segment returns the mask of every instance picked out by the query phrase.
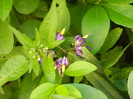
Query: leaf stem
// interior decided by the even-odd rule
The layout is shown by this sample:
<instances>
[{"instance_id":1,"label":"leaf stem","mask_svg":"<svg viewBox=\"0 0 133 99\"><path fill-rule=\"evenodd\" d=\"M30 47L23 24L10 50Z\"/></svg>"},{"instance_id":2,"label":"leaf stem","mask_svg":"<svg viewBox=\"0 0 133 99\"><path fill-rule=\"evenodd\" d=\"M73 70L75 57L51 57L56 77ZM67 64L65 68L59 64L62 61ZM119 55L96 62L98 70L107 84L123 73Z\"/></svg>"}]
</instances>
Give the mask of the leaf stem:
<instances>
[{"instance_id":1,"label":"leaf stem","mask_svg":"<svg viewBox=\"0 0 133 99\"><path fill-rule=\"evenodd\" d=\"M65 53L68 54L64 49L59 46L56 47L60 49Z\"/></svg>"}]
</instances>

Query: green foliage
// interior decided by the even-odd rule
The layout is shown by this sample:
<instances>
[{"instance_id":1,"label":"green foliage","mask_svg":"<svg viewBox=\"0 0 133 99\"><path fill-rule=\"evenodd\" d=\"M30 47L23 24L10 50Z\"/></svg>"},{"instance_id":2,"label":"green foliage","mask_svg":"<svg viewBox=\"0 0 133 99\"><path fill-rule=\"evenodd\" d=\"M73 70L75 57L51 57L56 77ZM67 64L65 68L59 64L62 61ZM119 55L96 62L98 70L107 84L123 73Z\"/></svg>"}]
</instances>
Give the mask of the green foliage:
<instances>
[{"instance_id":1,"label":"green foliage","mask_svg":"<svg viewBox=\"0 0 133 99\"><path fill-rule=\"evenodd\" d=\"M23 80L21 82L19 92L19 99L25 99L23 98L28 99L29 99L32 92L39 84L40 77L36 78L37 79L32 80L32 74L28 74L28 72L23 78Z\"/></svg>"},{"instance_id":2,"label":"green foliage","mask_svg":"<svg viewBox=\"0 0 133 99\"><path fill-rule=\"evenodd\" d=\"M9 26L7 22L5 21L6 22L2 22L0 19L0 38L1 36L0 41L0 54L6 54L10 53L13 47L14 40L13 35L13 34L8 27Z\"/></svg>"},{"instance_id":3,"label":"green foliage","mask_svg":"<svg viewBox=\"0 0 133 99\"><path fill-rule=\"evenodd\" d=\"M132 15L133 6L129 5L125 4L127 5L115 5L113 4L105 3L104 6L108 13L111 20L115 23L119 25L120 25L131 28L133 27L133 13Z\"/></svg>"},{"instance_id":4,"label":"green foliage","mask_svg":"<svg viewBox=\"0 0 133 99\"><path fill-rule=\"evenodd\" d=\"M128 79L128 93L130 97L130 99L133 99L133 84L132 86L133 80L133 72L131 72Z\"/></svg>"},{"instance_id":5,"label":"green foliage","mask_svg":"<svg viewBox=\"0 0 133 99\"><path fill-rule=\"evenodd\" d=\"M103 7L98 5L95 5L88 10L83 18L82 23L82 34L85 35L89 35L86 41L88 46L91 48L91 52L95 54L99 51L104 42L105 39L108 33L110 25L110 22L107 14Z\"/></svg>"},{"instance_id":6,"label":"green foliage","mask_svg":"<svg viewBox=\"0 0 133 99\"><path fill-rule=\"evenodd\" d=\"M118 1L114 0L104 0L104 1L114 4L126 4L133 3L133 0L116 0Z\"/></svg>"},{"instance_id":7,"label":"green foliage","mask_svg":"<svg viewBox=\"0 0 133 99\"><path fill-rule=\"evenodd\" d=\"M57 85L49 83L46 83L42 84L35 89L31 94L30 99L44 99L45 98L46 99L51 93L52 95L52 93L55 89Z\"/></svg>"},{"instance_id":8,"label":"green foliage","mask_svg":"<svg viewBox=\"0 0 133 99\"><path fill-rule=\"evenodd\" d=\"M5 21L9 14L12 8L13 2L13 0L8 0L10 1L4 0L0 0L0 19L3 21Z\"/></svg>"},{"instance_id":9,"label":"green foliage","mask_svg":"<svg viewBox=\"0 0 133 99\"><path fill-rule=\"evenodd\" d=\"M90 86L83 84L72 84L72 86L73 86L79 90L80 91L83 98L84 99L109 99L107 97L103 92L96 89Z\"/></svg>"},{"instance_id":10,"label":"green foliage","mask_svg":"<svg viewBox=\"0 0 133 99\"><path fill-rule=\"evenodd\" d=\"M96 70L97 69L96 66L88 62L82 61L77 61L73 63L72 63L66 70L64 74L68 75L69 76L80 76L86 74L87 74Z\"/></svg>"},{"instance_id":11,"label":"green foliage","mask_svg":"<svg viewBox=\"0 0 133 99\"><path fill-rule=\"evenodd\" d=\"M26 73L28 69L28 65L27 61L25 57L21 55L17 55L10 58L10 59L5 62L0 70L0 77L1 75L0 82L0 86L1 86L6 83L6 82L15 80L19 78L24 74Z\"/></svg>"},{"instance_id":12,"label":"green foliage","mask_svg":"<svg viewBox=\"0 0 133 99\"><path fill-rule=\"evenodd\" d=\"M121 28L116 28L112 30L111 30L107 36L107 38L105 40L103 45L100 50L100 53L104 53L105 52L115 45L115 44L120 37L122 33L123 29Z\"/></svg>"},{"instance_id":13,"label":"green foliage","mask_svg":"<svg viewBox=\"0 0 133 99\"><path fill-rule=\"evenodd\" d=\"M66 5L66 0L55 0L55 1L58 6L56 7L58 19L57 32L59 32L64 28L66 28L66 31L68 31L70 24L70 16L69 11Z\"/></svg>"},{"instance_id":14,"label":"green foliage","mask_svg":"<svg viewBox=\"0 0 133 99\"><path fill-rule=\"evenodd\" d=\"M16 10L20 13L24 14L28 14L32 12L38 7L40 0L20 0L22 1L18 0L14 0L14 6Z\"/></svg>"},{"instance_id":15,"label":"green foliage","mask_svg":"<svg viewBox=\"0 0 133 99\"><path fill-rule=\"evenodd\" d=\"M55 68L52 56L53 53L52 52L49 56L48 54L48 58L46 55L43 59L42 64L43 71L48 82L54 83L55 81L55 74L56 76L55 72Z\"/></svg>"},{"instance_id":16,"label":"green foliage","mask_svg":"<svg viewBox=\"0 0 133 99\"><path fill-rule=\"evenodd\" d=\"M132 99L132 91L133 51L133 46L129 46L133 40L133 36L132 32L133 26L133 13L132 15L133 7L133 0L0 0L0 99L128 99L129 97Z\"/></svg>"},{"instance_id":17,"label":"green foliage","mask_svg":"<svg viewBox=\"0 0 133 99\"><path fill-rule=\"evenodd\" d=\"M25 33L30 39L35 39L35 28L38 29L39 29L40 23L42 23L38 20L32 19L33 20L28 20L23 23L23 24L19 26L19 30L21 33ZM27 27L28 27L28 28L27 29Z\"/></svg>"},{"instance_id":18,"label":"green foliage","mask_svg":"<svg viewBox=\"0 0 133 99\"><path fill-rule=\"evenodd\" d=\"M130 44L128 45L122 50L121 49L121 48L117 46L113 49L108 52L105 53L101 55L101 60L100 61L104 69L107 68L108 68L114 65L119 59L123 54L127 48L128 48Z\"/></svg>"}]
</instances>

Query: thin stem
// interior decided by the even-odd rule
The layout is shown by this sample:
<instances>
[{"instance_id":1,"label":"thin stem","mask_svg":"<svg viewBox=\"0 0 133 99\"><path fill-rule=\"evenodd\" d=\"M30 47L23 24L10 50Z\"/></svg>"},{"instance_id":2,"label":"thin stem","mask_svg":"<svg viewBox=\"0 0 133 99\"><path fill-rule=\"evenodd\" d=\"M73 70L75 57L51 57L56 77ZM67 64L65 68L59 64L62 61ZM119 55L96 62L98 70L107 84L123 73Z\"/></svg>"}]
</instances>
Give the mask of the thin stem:
<instances>
[{"instance_id":1,"label":"thin stem","mask_svg":"<svg viewBox=\"0 0 133 99\"><path fill-rule=\"evenodd\" d=\"M56 47L60 49L65 53L68 54L64 49L59 46Z\"/></svg>"}]
</instances>

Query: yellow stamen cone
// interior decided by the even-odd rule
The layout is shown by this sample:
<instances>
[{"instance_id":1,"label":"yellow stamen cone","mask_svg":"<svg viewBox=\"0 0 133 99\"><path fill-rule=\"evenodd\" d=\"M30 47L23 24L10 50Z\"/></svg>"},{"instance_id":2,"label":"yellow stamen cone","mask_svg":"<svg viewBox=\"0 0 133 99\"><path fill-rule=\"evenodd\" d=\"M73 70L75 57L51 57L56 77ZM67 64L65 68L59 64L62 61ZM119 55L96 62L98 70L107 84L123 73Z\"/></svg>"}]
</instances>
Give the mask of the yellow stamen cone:
<instances>
[{"instance_id":1,"label":"yellow stamen cone","mask_svg":"<svg viewBox=\"0 0 133 99\"><path fill-rule=\"evenodd\" d=\"M66 66L64 65L62 65L62 72L64 73Z\"/></svg>"},{"instance_id":2,"label":"yellow stamen cone","mask_svg":"<svg viewBox=\"0 0 133 99\"><path fill-rule=\"evenodd\" d=\"M86 38L90 35L86 35L81 38Z\"/></svg>"},{"instance_id":3,"label":"yellow stamen cone","mask_svg":"<svg viewBox=\"0 0 133 99\"><path fill-rule=\"evenodd\" d=\"M65 32L66 28L63 28L61 32L60 33L62 36Z\"/></svg>"}]
</instances>

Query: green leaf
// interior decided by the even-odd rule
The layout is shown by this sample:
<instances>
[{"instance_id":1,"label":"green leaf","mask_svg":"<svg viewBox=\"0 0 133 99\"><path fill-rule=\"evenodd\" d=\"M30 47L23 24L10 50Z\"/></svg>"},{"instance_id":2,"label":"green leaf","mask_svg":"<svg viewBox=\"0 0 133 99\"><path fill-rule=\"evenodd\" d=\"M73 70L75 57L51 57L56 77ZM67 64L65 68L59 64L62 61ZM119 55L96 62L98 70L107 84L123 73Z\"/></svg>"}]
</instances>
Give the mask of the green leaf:
<instances>
[{"instance_id":1,"label":"green leaf","mask_svg":"<svg viewBox=\"0 0 133 99\"><path fill-rule=\"evenodd\" d=\"M18 0L14 0L14 6L17 11L22 14L28 14L32 12L38 7L40 0L20 0L22 1Z\"/></svg>"},{"instance_id":2,"label":"green leaf","mask_svg":"<svg viewBox=\"0 0 133 99\"><path fill-rule=\"evenodd\" d=\"M57 94L62 95L67 95L65 96L69 95L69 92L67 88L63 85L58 85L60 86L57 86L55 90Z\"/></svg>"},{"instance_id":3,"label":"green leaf","mask_svg":"<svg viewBox=\"0 0 133 99\"><path fill-rule=\"evenodd\" d=\"M83 75L81 76L75 76L74 79L74 83L78 83L83 79Z\"/></svg>"},{"instance_id":4,"label":"green leaf","mask_svg":"<svg viewBox=\"0 0 133 99\"><path fill-rule=\"evenodd\" d=\"M128 87L128 93L130 97L130 99L133 99L133 71L132 71L129 76L128 79L128 85L127 83Z\"/></svg>"},{"instance_id":5,"label":"green leaf","mask_svg":"<svg viewBox=\"0 0 133 99\"><path fill-rule=\"evenodd\" d=\"M45 84L42 84L39 86L34 90L33 91L31 94L30 99L47 99L48 96L52 94L52 93L55 89L57 85L55 84L47 83L43 83Z\"/></svg>"},{"instance_id":6,"label":"green leaf","mask_svg":"<svg viewBox=\"0 0 133 99\"><path fill-rule=\"evenodd\" d=\"M43 20L40 26L39 32L42 45L43 43L44 45L45 46L49 48L50 49L51 47L52 49L54 45L53 42L55 43L56 32L57 24L57 16L56 7L55 0L53 0L51 7L48 13Z\"/></svg>"},{"instance_id":7,"label":"green leaf","mask_svg":"<svg viewBox=\"0 0 133 99\"><path fill-rule=\"evenodd\" d=\"M25 33L30 39L35 39L35 28L38 29L39 29L39 28L41 21L34 19L29 20L25 21L22 25L19 26L19 30L21 33Z\"/></svg>"},{"instance_id":8,"label":"green leaf","mask_svg":"<svg viewBox=\"0 0 133 99\"><path fill-rule=\"evenodd\" d=\"M84 16L82 22L82 34L85 35L89 35L87 39L86 38L87 47L88 45L91 49L91 52L94 54L96 54L100 49L103 44L106 37L108 33L110 25L110 22L107 14L103 7L98 5L95 5L89 9Z\"/></svg>"},{"instance_id":9,"label":"green leaf","mask_svg":"<svg viewBox=\"0 0 133 99\"><path fill-rule=\"evenodd\" d=\"M115 64L123 54L127 48L128 48L130 44L128 45L122 50L118 47L118 46L108 52L107 52L103 54L102 53L101 60L100 61L104 69L109 68Z\"/></svg>"},{"instance_id":10,"label":"green leaf","mask_svg":"<svg viewBox=\"0 0 133 99\"><path fill-rule=\"evenodd\" d=\"M96 70L97 69L96 66L88 62L82 61L77 61L73 63L66 69L67 70L63 73L66 75L71 76L80 76L86 74L87 74Z\"/></svg>"},{"instance_id":11,"label":"green leaf","mask_svg":"<svg viewBox=\"0 0 133 99\"><path fill-rule=\"evenodd\" d=\"M114 4L126 4L133 3L133 0L104 0L104 1Z\"/></svg>"},{"instance_id":12,"label":"green leaf","mask_svg":"<svg viewBox=\"0 0 133 99\"><path fill-rule=\"evenodd\" d=\"M8 84L3 86L4 94L0 94L0 99L18 99L18 92L19 88L18 81L13 81L9 83Z\"/></svg>"},{"instance_id":13,"label":"green leaf","mask_svg":"<svg viewBox=\"0 0 133 99\"><path fill-rule=\"evenodd\" d=\"M28 66L27 61L25 57L21 55L17 55L10 58L10 59L6 61L0 70L0 77L1 75L0 82L0 87L4 84L9 81L11 81L15 80L19 78L25 73L27 72L28 68Z\"/></svg>"},{"instance_id":14,"label":"green leaf","mask_svg":"<svg viewBox=\"0 0 133 99\"><path fill-rule=\"evenodd\" d=\"M8 27L9 26L7 22L5 21L6 22L2 22L0 19L0 54L6 54L10 53L13 47L14 40L13 35L13 34Z\"/></svg>"},{"instance_id":15,"label":"green leaf","mask_svg":"<svg viewBox=\"0 0 133 99\"><path fill-rule=\"evenodd\" d=\"M54 83L55 81L55 67L52 56L53 53L50 53L47 58L47 56L44 56L42 63L42 65L43 71L48 82Z\"/></svg>"},{"instance_id":16,"label":"green leaf","mask_svg":"<svg viewBox=\"0 0 133 99\"><path fill-rule=\"evenodd\" d=\"M19 94L19 99L30 99L30 96L32 92L39 84L40 76L34 80L32 80L32 73L28 74L28 72L23 78L20 85L19 93L18 96Z\"/></svg>"},{"instance_id":17,"label":"green leaf","mask_svg":"<svg viewBox=\"0 0 133 99\"><path fill-rule=\"evenodd\" d=\"M36 17L43 18L44 18L48 11L48 5L46 1L42 0L41 0L38 7L32 14L36 16Z\"/></svg>"},{"instance_id":18,"label":"green leaf","mask_svg":"<svg viewBox=\"0 0 133 99\"><path fill-rule=\"evenodd\" d=\"M26 49L33 48L35 47L33 46L35 46L33 41L30 39L24 34L23 34L14 28L10 26L9 29L10 27L10 29L15 35L19 41Z\"/></svg>"},{"instance_id":19,"label":"green leaf","mask_svg":"<svg viewBox=\"0 0 133 99\"><path fill-rule=\"evenodd\" d=\"M35 58L30 58L30 64L29 68L29 72L30 74L32 70L32 68L36 76L38 76L40 71L40 65L37 59Z\"/></svg>"},{"instance_id":20,"label":"green leaf","mask_svg":"<svg viewBox=\"0 0 133 99\"><path fill-rule=\"evenodd\" d=\"M23 47L21 46L17 46L16 48L15 46L9 54L3 54L0 56L1 60L4 56L6 60L7 59L8 59L12 57L13 56L17 55L21 55L25 56L23 49Z\"/></svg>"},{"instance_id":21,"label":"green leaf","mask_svg":"<svg viewBox=\"0 0 133 99\"><path fill-rule=\"evenodd\" d=\"M68 84L63 85L66 87L69 92L70 96L72 96L78 98L82 98L81 94L79 90L76 90L78 89L73 86Z\"/></svg>"},{"instance_id":22,"label":"green leaf","mask_svg":"<svg viewBox=\"0 0 133 99\"><path fill-rule=\"evenodd\" d=\"M4 91L2 87L0 87L0 94L4 94Z\"/></svg>"},{"instance_id":23,"label":"green leaf","mask_svg":"<svg viewBox=\"0 0 133 99\"><path fill-rule=\"evenodd\" d=\"M102 76L95 72L91 73L86 75L85 76L90 83L96 88L102 91L107 95L109 99L121 99L125 98L126 99L123 95L122 97L122 94L119 93L118 89L116 89L116 87L104 76Z\"/></svg>"},{"instance_id":24,"label":"green leaf","mask_svg":"<svg viewBox=\"0 0 133 99\"><path fill-rule=\"evenodd\" d=\"M53 98L51 99L77 99L75 98L70 96L60 95L53 95Z\"/></svg>"},{"instance_id":25,"label":"green leaf","mask_svg":"<svg viewBox=\"0 0 133 99\"><path fill-rule=\"evenodd\" d=\"M70 14L66 4L66 0L55 0L56 4L58 4L58 6L56 7L58 19L57 32L62 32L60 31L64 28L66 28L66 31L64 32L67 32L70 26Z\"/></svg>"},{"instance_id":26,"label":"green leaf","mask_svg":"<svg viewBox=\"0 0 133 99\"><path fill-rule=\"evenodd\" d=\"M13 2L13 0L8 0L10 1L6 0L0 0L0 19L3 21L5 21L9 14L12 8Z\"/></svg>"},{"instance_id":27,"label":"green leaf","mask_svg":"<svg viewBox=\"0 0 133 99\"><path fill-rule=\"evenodd\" d=\"M112 29L109 33L107 37L104 42L104 43L99 52L102 53L106 52L108 50L115 45L115 44L120 37L122 33L123 29L121 28L114 28L116 29Z\"/></svg>"},{"instance_id":28,"label":"green leaf","mask_svg":"<svg viewBox=\"0 0 133 99\"><path fill-rule=\"evenodd\" d=\"M95 65L95 67L96 65L98 69L96 71L100 73L104 74L103 68L102 67L100 61L98 61L98 59L85 47L82 48L83 55L84 55L86 60L91 63Z\"/></svg>"},{"instance_id":29,"label":"green leaf","mask_svg":"<svg viewBox=\"0 0 133 99\"><path fill-rule=\"evenodd\" d=\"M133 33L131 29L127 28L126 27L126 32L130 41L133 42ZM132 44L133 44L133 43L132 42Z\"/></svg>"},{"instance_id":30,"label":"green leaf","mask_svg":"<svg viewBox=\"0 0 133 99\"><path fill-rule=\"evenodd\" d=\"M106 95L101 91L88 85L82 84L70 84L79 90L83 98L84 99L108 99Z\"/></svg>"},{"instance_id":31,"label":"green leaf","mask_svg":"<svg viewBox=\"0 0 133 99\"><path fill-rule=\"evenodd\" d=\"M133 13L132 15L133 6L131 5L125 5L127 4L123 5L118 5L105 3L104 5L103 3L103 5L107 11L110 18L113 22L119 25L121 25L126 27L133 28Z\"/></svg>"}]
</instances>

